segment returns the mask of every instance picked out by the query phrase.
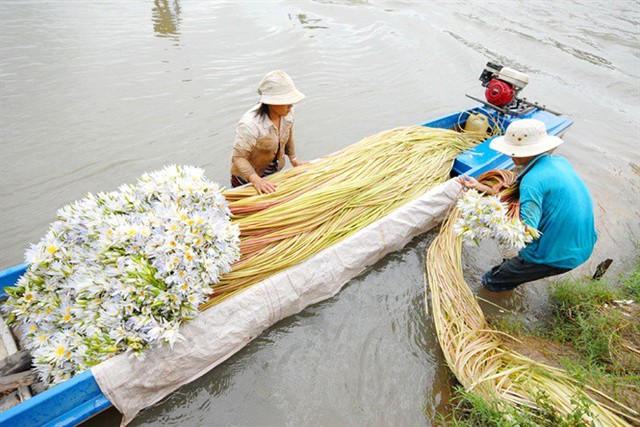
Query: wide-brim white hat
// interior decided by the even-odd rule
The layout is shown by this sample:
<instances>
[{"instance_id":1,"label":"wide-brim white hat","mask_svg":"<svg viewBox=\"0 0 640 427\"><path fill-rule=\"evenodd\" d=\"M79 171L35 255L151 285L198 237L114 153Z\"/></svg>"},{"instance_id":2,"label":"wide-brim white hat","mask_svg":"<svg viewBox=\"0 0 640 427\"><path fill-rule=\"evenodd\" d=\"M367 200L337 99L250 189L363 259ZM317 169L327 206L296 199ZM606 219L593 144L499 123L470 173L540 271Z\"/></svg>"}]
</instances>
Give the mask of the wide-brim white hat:
<instances>
[{"instance_id":1,"label":"wide-brim white hat","mask_svg":"<svg viewBox=\"0 0 640 427\"><path fill-rule=\"evenodd\" d=\"M260 102L264 104L275 105L287 105L294 104L301 101L305 98L304 94L297 90L290 76L285 72L281 70L276 70L268 73L261 81L258 86L258 93L261 95Z\"/></svg>"},{"instance_id":2,"label":"wide-brim white hat","mask_svg":"<svg viewBox=\"0 0 640 427\"><path fill-rule=\"evenodd\" d=\"M563 140L558 137L547 134L545 124L539 120L533 119L522 119L514 122L509 125L504 135L494 138L490 143L490 148L505 154L511 157L531 157L548 151L562 144Z\"/></svg>"}]
</instances>

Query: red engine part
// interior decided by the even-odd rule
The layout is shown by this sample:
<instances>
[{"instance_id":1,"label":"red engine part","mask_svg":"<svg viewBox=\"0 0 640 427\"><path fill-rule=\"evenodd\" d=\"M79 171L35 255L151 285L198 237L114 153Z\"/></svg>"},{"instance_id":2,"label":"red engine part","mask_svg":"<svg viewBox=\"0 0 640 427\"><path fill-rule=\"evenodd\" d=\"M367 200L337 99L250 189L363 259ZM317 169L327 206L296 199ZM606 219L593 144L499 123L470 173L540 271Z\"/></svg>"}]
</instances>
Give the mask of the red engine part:
<instances>
[{"instance_id":1,"label":"red engine part","mask_svg":"<svg viewBox=\"0 0 640 427\"><path fill-rule=\"evenodd\" d=\"M503 81L493 78L489 83L485 92L485 97L488 102L494 105L499 106L504 106L510 104L515 94L515 91L511 85Z\"/></svg>"}]
</instances>

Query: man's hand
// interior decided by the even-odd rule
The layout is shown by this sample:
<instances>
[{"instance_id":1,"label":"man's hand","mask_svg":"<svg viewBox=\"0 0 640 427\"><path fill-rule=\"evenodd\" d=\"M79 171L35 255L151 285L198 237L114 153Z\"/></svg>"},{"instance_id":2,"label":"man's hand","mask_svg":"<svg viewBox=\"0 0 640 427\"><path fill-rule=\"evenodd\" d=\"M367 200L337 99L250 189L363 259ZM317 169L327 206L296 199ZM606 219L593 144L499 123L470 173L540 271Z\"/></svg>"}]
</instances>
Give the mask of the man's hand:
<instances>
[{"instance_id":1,"label":"man's hand","mask_svg":"<svg viewBox=\"0 0 640 427\"><path fill-rule=\"evenodd\" d=\"M276 191L276 185L270 182L254 173L250 177L249 175L249 180L257 190L259 194L265 194L272 193Z\"/></svg>"},{"instance_id":2,"label":"man's hand","mask_svg":"<svg viewBox=\"0 0 640 427\"><path fill-rule=\"evenodd\" d=\"M478 181L473 177L461 175L456 178L456 179L460 184L467 188L474 189L478 191L483 192L490 195L494 195L495 193L493 189L483 184Z\"/></svg>"},{"instance_id":3,"label":"man's hand","mask_svg":"<svg viewBox=\"0 0 640 427\"><path fill-rule=\"evenodd\" d=\"M292 166L295 167L307 164L311 163L310 162L306 161L303 161L295 159L290 159Z\"/></svg>"}]
</instances>

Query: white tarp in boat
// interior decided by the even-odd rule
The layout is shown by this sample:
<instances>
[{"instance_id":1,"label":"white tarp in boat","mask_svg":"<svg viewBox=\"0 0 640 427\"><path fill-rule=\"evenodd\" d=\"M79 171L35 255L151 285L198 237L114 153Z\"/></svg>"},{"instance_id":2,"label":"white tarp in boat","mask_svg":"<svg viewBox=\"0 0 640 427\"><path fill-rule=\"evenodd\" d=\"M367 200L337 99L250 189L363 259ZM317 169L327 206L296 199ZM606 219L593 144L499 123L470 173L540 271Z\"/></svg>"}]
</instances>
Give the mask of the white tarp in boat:
<instances>
[{"instance_id":1,"label":"white tarp in boat","mask_svg":"<svg viewBox=\"0 0 640 427\"><path fill-rule=\"evenodd\" d=\"M350 280L389 253L401 249L414 237L429 230L442 221L447 210L461 188L455 180L449 180L333 246L292 267L250 287L239 294L199 314L194 320L183 325L180 330L186 339L176 343L172 351L168 346L146 351L144 361L120 354L92 368L92 372L103 393L123 415L122 425L127 424L143 409L159 401L183 385L192 382L226 360L276 322L301 311L307 306L332 297Z\"/></svg>"}]
</instances>

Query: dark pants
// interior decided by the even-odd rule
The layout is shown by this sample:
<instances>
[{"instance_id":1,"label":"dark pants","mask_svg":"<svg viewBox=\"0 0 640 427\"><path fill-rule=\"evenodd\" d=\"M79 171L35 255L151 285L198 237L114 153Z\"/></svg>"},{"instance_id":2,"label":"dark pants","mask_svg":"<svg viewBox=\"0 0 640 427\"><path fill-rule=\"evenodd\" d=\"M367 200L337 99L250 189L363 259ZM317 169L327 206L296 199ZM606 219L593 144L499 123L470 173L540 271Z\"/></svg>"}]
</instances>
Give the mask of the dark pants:
<instances>
[{"instance_id":1,"label":"dark pants","mask_svg":"<svg viewBox=\"0 0 640 427\"><path fill-rule=\"evenodd\" d=\"M524 283L564 273L570 271L571 269L553 267L548 265L531 263L526 261L519 256L510 259L506 259L500 264L496 266L482 276L482 283L485 288L492 291L504 291L511 290Z\"/></svg>"}]
</instances>

